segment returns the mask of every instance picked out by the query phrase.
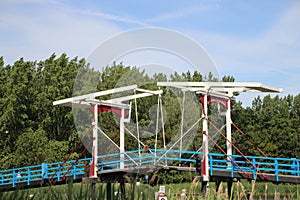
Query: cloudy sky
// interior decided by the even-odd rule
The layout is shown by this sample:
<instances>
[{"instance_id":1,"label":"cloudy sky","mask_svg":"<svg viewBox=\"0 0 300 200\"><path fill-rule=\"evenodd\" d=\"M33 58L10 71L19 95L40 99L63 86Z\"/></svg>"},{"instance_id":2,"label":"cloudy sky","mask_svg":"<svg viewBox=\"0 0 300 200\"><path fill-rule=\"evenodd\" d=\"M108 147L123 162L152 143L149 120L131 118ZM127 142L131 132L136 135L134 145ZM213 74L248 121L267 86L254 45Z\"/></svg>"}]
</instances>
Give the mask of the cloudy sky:
<instances>
[{"instance_id":1,"label":"cloudy sky","mask_svg":"<svg viewBox=\"0 0 300 200\"><path fill-rule=\"evenodd\" d=\"M114 36L123 32L138 28L155 27L165 28L177 31L193 39L205 49L216 65L220 75L233 75L237 81L252 81L259 82L276 87L282 87L285 92L281 95L300 93L300 1L294 0L259 0L255 1L219 0L160 1L154 0L149 1L141 0L116 1L48 0L0 0L0 56L3 56L6 64L11 64L22 56L27 60L42 60L48 57L53 53L59 55L65 52L71 58L77 56L86 58L98 45ZM239 97L244 105L249 105L253 97L253 93Z\"/></svg>"}]
</instances>

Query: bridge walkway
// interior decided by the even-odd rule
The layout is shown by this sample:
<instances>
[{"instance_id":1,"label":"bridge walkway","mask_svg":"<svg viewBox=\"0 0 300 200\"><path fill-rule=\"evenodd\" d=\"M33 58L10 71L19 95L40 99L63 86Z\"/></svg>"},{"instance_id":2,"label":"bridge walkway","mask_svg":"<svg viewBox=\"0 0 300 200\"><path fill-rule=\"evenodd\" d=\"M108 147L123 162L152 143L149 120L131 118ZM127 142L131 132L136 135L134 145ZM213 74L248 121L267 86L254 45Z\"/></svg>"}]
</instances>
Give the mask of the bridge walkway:
<instances>
[{"instance_id":1,"label":"bridge walkway","mask_svg":"<svg viewBox=\"0 0 300 200\"><path fill-rule=\"evenodd\" d=\"M300 159L296 158L280 158L257 156L247 156L250 163L243 157L239 155L232 155L231 157L234 162L228 159L227 155L215 153L209 153L209 165L210 181L220 180L249 179L260 181L269 181L277 183L289 183L300 184ZM196 162L196 157L201 157L203 153L194 151L166 150L158 150L150 149L147 153L137 150L129 151L125 152L125 160L120 160L120 153L98 156L98 176L102 176L106 174L112 174L121 172L126 173L134 173L149 172L161 169L170 170L191 171L193 172L200 171L195 168ZM60 162L48 163L5 170L0 170L0 190L12 190L16 188L26 188L48 186L52 184L61 184L71 179L76 182L82 181L83 177L87 176L89 168L89 164L93 161L91 157L77 160L69 160L64 163ZM124 163L124 169L120 168L120 163ZM191 162L194 167L191 167Z\"/></svg>"}]
</instances>

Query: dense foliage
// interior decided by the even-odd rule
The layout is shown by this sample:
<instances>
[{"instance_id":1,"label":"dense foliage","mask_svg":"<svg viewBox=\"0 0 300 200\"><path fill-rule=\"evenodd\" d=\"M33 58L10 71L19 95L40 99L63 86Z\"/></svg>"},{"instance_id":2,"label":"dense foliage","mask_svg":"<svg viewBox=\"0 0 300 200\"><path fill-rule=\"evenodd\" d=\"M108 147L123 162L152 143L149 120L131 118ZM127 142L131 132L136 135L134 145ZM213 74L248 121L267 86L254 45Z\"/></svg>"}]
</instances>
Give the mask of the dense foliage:
<instances>
[{"instance_id":1,"label":"dense foliage","mask_svg":"<svg viewBox=\"0 0 300 200\"><path fill-rule=\"evenodd\" d=\"M73 96L73 88L76 77L79 70L91 70L84 59L69 59L65 53L58 57L54 54L43 61L25 61L21 58L12 65L5 65L3 57L0 57L0 144L2 151L0 151L0 168L3 169L37 164L43 162L47 162L63 160L79 138L77 134L73 119L73 115L70 107L53 106L53 101ZM243 108L240 102L233 102L233 121L269 156L292 157L300 157L300 95L281 97L277 96L273 97L269 95L262 99L258 97L254 99L252 107ZM104 90L135 83L143 83L141 87L149 89L157 89L155 81L218 81L211 74L207 77L202 76L200 72L175 73L168 77L164 74L155 74L151 77L136 68L125 66L121 63L104 68L102 73L96 72L100 76L84 81L98 81L97 90ZM167 142L171 141L180 129L181 107L179 99L183 96L175 91L170 91L164 88L163 103L167 113L165 125L166 137ZM156 127L153 118L149 113L151 106L156 104L157 98L138 101L139 105L138 118L142 127L147 127L142 134L145 134ZM106 113L99 118L106 125L102 127L112 137L116 134L119 125L112 119L114 114ZM240 144L246 147L250 153L258 155L257 151L236 132L234 135ZM190 148L197 150L201 144L200 123L194 134L198 134ZM193 123L194 112L187 107L184 118L187 122L185 130ZM127 143L127 149L137 148L129 137ZM234 81L233 76L225 76L221 81ZM195 98L185 103L190 105L198 102ZM144 143L151 143L154 137L145 139ZM124 74L132 79L121 80ZM84 147L81 146L76 157ZM162 146L162 138L158 138ZM134 113L131 119L135 119Z\"/></svg>"},{"instance_id":2,"label":"dense foliage","mask_svg":"<svg viewBox=\"0 0 300 200\"><path fill-rule=\"evenodd\" d=\"M253 100L252 107L244 108L242 107L240 102L235 104L233 108L233 120L258 146L260 148L269 156L279 157L300 158L300 111L299 113L300 105L300 96L299 94L294 97L290 95L283 97L276 96L272 98L269 94L262 99L259 96ZM243 138L239 138L239 142L246 147L250 149L247 150L254 155L259 155L259 152L251 147L250 143ZM236 135L237 138L241 136Z\"/></svg>"}]
</instances>

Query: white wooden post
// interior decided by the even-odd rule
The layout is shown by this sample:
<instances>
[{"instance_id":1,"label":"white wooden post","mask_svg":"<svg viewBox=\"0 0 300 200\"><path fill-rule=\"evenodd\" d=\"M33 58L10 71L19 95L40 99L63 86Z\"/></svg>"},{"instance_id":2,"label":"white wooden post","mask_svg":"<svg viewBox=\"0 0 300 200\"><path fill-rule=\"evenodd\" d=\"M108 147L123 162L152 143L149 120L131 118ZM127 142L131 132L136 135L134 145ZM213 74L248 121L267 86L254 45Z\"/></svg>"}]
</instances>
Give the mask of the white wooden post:
<instances>
[{"instance_id":1,"label":"white wooden post","mask_svg":"<svg viewBox=\"0 0 300 200\"><path fill-rule=\"evenodd\" d=\"M206 94L204 94L203 109L203 154L202 175L203 181L209 181L209 162L208 151L208 124L207 120L208 114L207 116L208 108L208 95Z\"/></svg>"},{"instance_id":2,"label":"white wooden post","mask_svg":"<svg viewBox=\"0 0 300 200\"><path fill-rule=\"evenodd\" d=\"M226 136L228 140L226 140L227 150L227 155L231 156L232 154L232 145L231 141L232 143L231 134L231 123L232 125L231 116L231 101L229 98L227 101L226 121L226 135L228 136ZM229 157L228 159L230 160Z\"/></svg>"},{"instance_id":3,"label":"white wooden post","mask_svg":"<svg viewBox=\"0 0 300 200\"><path fill-rule=\"evenodd\" d=\"M91 167L93 171L94 172L90 174L90 178L97 178L98 164L98 104L95 104L94 107L94 114L93 130L93 134L92 151L92 165Z\"/></svg>"},{"instance_id":4,"label":"white wooden post","mask_svg":"<svg viewBox=\"0 0 300 200\"><path fill-rule=\"evenodd\" d=\"M121 111L120 126L120 161L121 159L120 165L120 169L124 169L124 161L123 161L125 158L125 153L124 155L125 149L125 138L124 127L125 129L124 124L124 114L125 116L124 112L125 112L123 107Z\"/></svg>"}]
</instances>

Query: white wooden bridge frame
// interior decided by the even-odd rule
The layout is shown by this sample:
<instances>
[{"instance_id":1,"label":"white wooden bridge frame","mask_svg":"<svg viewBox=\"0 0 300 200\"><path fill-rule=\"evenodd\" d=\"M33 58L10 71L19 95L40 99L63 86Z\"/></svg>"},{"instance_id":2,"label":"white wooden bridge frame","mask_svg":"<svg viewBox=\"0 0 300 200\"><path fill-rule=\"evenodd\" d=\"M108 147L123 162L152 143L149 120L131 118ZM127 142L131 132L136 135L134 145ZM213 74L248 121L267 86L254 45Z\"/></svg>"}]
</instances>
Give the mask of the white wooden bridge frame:
<instances>
[{"instance_id":1,"label":"white wooden bridge frame","mask_svg":"<svg viewBox=\"0 0 300 200\"><path fill-rule=\"evenodd\" d=\"M212 96L222 98L227 100L226 123L226 135L227 139L226 143L227 149L227 155L232 155L231 128L232 124L231 117L231 100L234 96L235 92L274 92L278 93L284 91L280 88L277 88L264 85L258 82L158 82L157 85L161 87L172 87L180 89L184 92L185 91L195 92L196 94L200 94L204 95L203 109L202 114L203 129L202 131L206 133L203 136L203 149L204 172L202 175L202 181L209 181L209 171L208 156L209 152L208 147L209 147L208 129L208 115L207 117L208 109L208 96Z\"/></svg>"},{"instance_id":2,"label":"white wooden bridge frame","mask_svg":"<svg viewBox=\"0 0 300 200\"><path fill-rule=\"evenodd\" d=\"M97 172L98 140L98 130L102 131L98 127L98 106L103 105L121 109L120 126L120 146L118 147L120 151L120 160L125 160L125 135L124 131L125 129L124 122L130 122L131 104L126 102L133 100L154 95L160 95L164 92L161 90L152 91L138 88L137 85L131 85L113 89L74 97L56 101L53 103L54 105L77 106L89 107L94 106L93 136L92 153L94 172L91 176L91 178L97 178ZM232 155L231 130L232 123L231 118L231 100L234 96L235 92L282 92L281 88L270 87L257 82L158 82L157 87L172 87L180 89L183 91L195 92L196 94L200 94L204 96L203 109L202 113L203 131L207 134L203 134L203 153L204 167L205 171L202 175L202 181L209 181L208 147L209 141L207 136L208 132L207 112L208 110L208 96L212 96L221 98L227 100L226 123L227 151L227 155ZM100 100L96 98L111 94L121 93L126 91L136 91L140 93L127 96L123 96L107 100ZM125 119L125 110L129 110L129 116ZM124 163L120 162L120 169L124 169ZM182 135L180 139L182 140Z\"/></svg>"},{"instance_id":3,"label":"white wooden bridge frame","mask_svg":"<svg viewBox=\"0 0 300 200\"><path fill-rule=\"evenodd\" d=\"M155 95L160 95L164 92L161 90L152 91L139 88L135 85L127 86L104 91L97 92L65 99L56 101L52 105L76 106L83 107L88 107L94 106L94 120L92 124L93 126L93 132L92 155L92 162L93 172L90 176L90 178L97 178L98 152L98 131L101 131L107 138L108 136L99 129L98 124L98 106L104 105L109 106L115 108L121 109L120 124L120 142L119 146L120 154L120 160L125 160L125 131L124 133L125 128L124 123L130 121L131 111L131 104L126 103L126 102L140 98L147 97ZM127 96L123 96L107 100L102 100L96 99L99 97L112 94L121 93L128 91L141 92L131 95ZM125 110L129 110L129 114L127 118L125 118ZM124 169L124 162L120 162L120 169ZM140 142L138 137L138 141L140 145Z\"/></svg>"}]
</instances>

